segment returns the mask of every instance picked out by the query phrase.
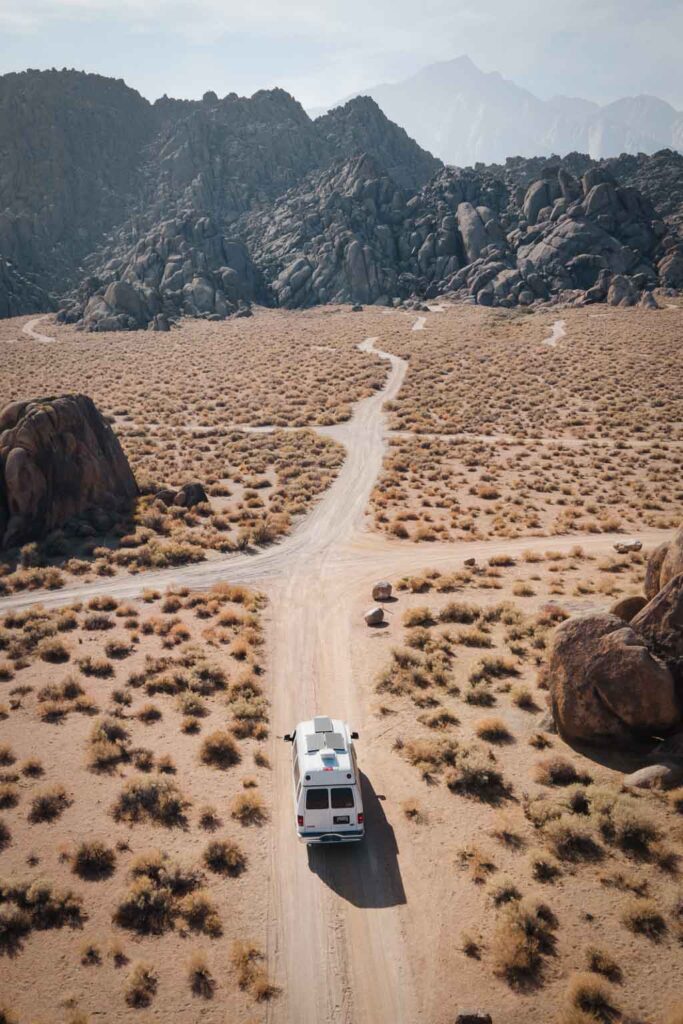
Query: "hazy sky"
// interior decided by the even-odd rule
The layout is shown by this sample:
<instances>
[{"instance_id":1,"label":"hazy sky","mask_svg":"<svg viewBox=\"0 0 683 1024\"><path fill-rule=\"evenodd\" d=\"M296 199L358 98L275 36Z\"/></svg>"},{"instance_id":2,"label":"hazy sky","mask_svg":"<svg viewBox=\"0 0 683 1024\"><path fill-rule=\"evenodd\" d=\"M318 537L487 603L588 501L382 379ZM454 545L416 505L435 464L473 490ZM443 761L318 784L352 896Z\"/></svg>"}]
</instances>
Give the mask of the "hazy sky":
<instances>
[{"instance_id":1,"label":"hazy sky","mask_svg":"<svg viewBox=\"0 0 683 1024\"><path fill-rule=\"evenodd\" d=\"M152 100L163 94L194 99L210 88L220 95L233 91L247 95L259 88L283 85L308 107L326 103L378 82L398 80L429 63L466 53L485 71L497 70L545 98L560 93L604 101L639 93L657 94L683 110L683 0L369 0L131 0L0 0L0 73L27 68L74 67L122 78Z\"/></svg>"}]
</instances>

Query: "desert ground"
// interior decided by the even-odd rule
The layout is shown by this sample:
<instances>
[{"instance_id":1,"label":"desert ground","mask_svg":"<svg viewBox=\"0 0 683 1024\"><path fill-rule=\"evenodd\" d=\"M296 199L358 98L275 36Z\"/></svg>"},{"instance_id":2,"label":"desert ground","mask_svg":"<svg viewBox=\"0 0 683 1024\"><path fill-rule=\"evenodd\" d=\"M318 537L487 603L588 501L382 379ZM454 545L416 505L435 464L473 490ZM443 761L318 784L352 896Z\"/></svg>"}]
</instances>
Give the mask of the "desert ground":
<instances>
[{"instance_id":1,"label":"desert ground","mask_svg":"<svg viewBox=\"0 0 683 1024\"><path fill-rule=\"evenodd\" d=\"M322 309L296 313L266 311L224 324L189 323L169 334L87 335L32 317L0 322L0 400L82 390L108 415L138 476L159 485L201 480L210 499L195 518L163 516L147 486L129 522L115 522L105 534L23 552L0 576L1 920L0 971L5 1019L42 1024L96 1020L446 1023L468 1006L488 1010L494 1021L583 1024L596 1020L667 1024L681 1020L683 915L681 792L622 793L621 778L643 761L602 749L571 749L547 728L544 659L554 625L576 611L600 609L641 590L647 553L682 521L679 359L683 306L656 311L570 309L531 314L458 306L425 311ZM368 835L360 848L305 850L294 834L289 750L281 735L314 711L341 716L358 729ZM384 629L364 625L372 584L385 577L395 586ZM642 551L619 556L613 545L626 537L642 540Z\"/></svg>"}]
</instances>

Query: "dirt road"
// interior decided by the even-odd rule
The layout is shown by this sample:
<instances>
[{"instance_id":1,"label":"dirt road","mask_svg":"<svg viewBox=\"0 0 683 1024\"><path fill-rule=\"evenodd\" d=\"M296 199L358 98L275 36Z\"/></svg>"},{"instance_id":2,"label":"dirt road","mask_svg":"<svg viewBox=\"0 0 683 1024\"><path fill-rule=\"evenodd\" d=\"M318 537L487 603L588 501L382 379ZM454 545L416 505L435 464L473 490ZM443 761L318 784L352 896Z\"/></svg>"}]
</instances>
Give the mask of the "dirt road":
<instances>
[{"instance_id":1,"label":"dirt road","mask_svg":"<svg viewBox=\"0 0 683 1024\"><path fill-rule=\"evenodd\" d=\"M324 430L347 447L347 458L341 473L312 513L288 539L261 554L219 558L196 565L70 587L47 594L24 594L0 601L0 611L38 602L55 606L104 592L133 599L147 586L185 585L198 590L224 579L261 586L269 594L272 625L270 664L273 735L273 813L268 894L268 960L283 995L268 1005L268 1020L290 1024L414 1024L425 1020L420 980L411 973L412 920L421 909L410 904L401 880L400 861L391 824L392 808L383 809L381 772L376 755L361 742L369 711L362 707L354 681L351 657L351 610L376 577L420 570L427 565L456 567L467 557L485 558L495 553L548 548L548 538L453 543L424 546L402 544L362 530L363 516L382 461L386 440L382 404L397 395L407 367L403 359L380 352L391 364L385 389L358 404L351 421ZM289 747L277 740L299 720L318 712L346 718L360 731L368 841L357 848L308 850L298 844L294 832ZM580 544L590 552L609 550L616 535L581 536ZM577 543L577 537L552 538L552 548L565 551ZM662 530L639 534L645 544L658 543L669 535ZM377 339L369 338L362 347L372 352Z\"/></svg>"}]
</instances>

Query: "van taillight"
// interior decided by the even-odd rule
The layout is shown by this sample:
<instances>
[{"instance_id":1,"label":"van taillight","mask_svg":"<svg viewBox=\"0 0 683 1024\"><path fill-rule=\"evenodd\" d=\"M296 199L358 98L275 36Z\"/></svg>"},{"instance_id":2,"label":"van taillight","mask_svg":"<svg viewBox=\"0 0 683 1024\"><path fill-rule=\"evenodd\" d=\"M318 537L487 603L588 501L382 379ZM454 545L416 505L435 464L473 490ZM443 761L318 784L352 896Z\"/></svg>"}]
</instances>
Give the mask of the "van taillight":
<instances>
[{"instance_id":1,"label":"van taillight","mask_svg":"<svg viewBox=\"0 0 683 1024\"><path fill-rule=\"evenodd\" d=\"M357 823L360 825L364 823L364 815L362 812L357 815Z\"/></svg>"},{"instance_id":2,"label":"van taillight","mask_svg":"<svg viewBox=\"0 0 683 1024\"><path fill-rule=\"evenodd\" d=\"M304 816L302 815L297 815L297 825L300 827L304 825Z\"/></svg>"}]
</instances>

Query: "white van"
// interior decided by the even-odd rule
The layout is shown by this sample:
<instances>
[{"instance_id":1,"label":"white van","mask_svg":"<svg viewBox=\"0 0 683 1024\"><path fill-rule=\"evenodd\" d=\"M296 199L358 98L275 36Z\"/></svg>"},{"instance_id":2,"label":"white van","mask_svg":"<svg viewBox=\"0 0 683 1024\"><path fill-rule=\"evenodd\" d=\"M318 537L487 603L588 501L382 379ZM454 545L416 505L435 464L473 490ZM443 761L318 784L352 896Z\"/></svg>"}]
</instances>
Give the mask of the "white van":
<instances>
[{"instance_id":1,"label":"white van","mask_svg":"<svg viewBox=\"0 0 683 1024\"><path fill-rule=\"evenodd\" d=\"M361 841L364 836L364 817L360 783L353 741L358 739L358 733L350 731L346 722L319 715L311 720L299 722L293 734L286 734L284 739L292 744L294 799L297 835L305 844Z\"/></svg>"}]
</instances>

